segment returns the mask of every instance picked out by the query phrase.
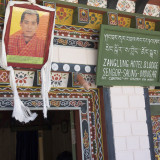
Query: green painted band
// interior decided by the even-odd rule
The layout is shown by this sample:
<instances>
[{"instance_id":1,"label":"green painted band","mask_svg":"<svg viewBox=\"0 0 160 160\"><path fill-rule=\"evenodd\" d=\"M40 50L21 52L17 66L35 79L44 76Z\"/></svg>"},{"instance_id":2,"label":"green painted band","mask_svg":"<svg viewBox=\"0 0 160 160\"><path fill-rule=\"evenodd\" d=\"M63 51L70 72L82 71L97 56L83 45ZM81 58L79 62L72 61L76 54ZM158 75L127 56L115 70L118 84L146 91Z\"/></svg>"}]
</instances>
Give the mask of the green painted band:
<instances>
[{"instance_id":1,"label":"green painted band","mask_svg":"<svg viewBox=\"0 0 160 160\"><path fill-rule=\"evenodd\" d=\"M45 58L39 57L35 57L23 56L11 55L7 55L7 62L14 63L20 63L35 64L43 64L43 59Z\"/></svg>"}]
</instances>

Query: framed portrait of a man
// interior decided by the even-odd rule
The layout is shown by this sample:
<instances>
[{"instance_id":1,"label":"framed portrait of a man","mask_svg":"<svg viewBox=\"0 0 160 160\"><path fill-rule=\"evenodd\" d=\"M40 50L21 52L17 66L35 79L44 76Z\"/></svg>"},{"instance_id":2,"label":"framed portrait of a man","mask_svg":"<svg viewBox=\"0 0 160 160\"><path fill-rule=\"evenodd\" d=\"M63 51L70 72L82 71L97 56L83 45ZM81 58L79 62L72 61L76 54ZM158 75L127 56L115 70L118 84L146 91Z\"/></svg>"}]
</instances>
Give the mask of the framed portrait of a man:
<instances>
[{"instance_id":1,"label":"framed portrait of a man","mask_svg":"<svg viewBox=\"0 0 160 160\"><path fill-rule=\"evenodd\" d=\"M7 61L8 65L10 65L14 67L29 68L33 68L40 69L47 60L48 58L49 48L51 37L53 27L54 19L55 14L49 10L46 10L37 6L33 5L20 4L16 4L12 6L11 6L8 20L6 28L5 38L4 38L6 49Z\"/></svg>"}]
</instances>

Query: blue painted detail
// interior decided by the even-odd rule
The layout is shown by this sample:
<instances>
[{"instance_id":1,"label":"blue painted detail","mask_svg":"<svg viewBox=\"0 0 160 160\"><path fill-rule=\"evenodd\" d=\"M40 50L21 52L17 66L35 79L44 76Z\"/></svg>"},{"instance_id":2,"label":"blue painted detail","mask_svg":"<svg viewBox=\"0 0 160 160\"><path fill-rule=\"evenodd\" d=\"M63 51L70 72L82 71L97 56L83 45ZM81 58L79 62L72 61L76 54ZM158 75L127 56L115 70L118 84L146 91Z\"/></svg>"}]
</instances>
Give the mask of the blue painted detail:
<instances>
[{"instance_id":1,"label":"blue painted detail","mask_svg":"<svg viewBox=\"0 0 160 160\"><path fill-rule=\"evenodd\" d=\"M145 101L145 105L147 120L148 131L149 137L150 150L151 156L151 160L155 160L155 154L154 149L153 136L152 129L151 114L150 108L149 95L148 88L144 88L144 93Z\"/></svg>"},{"instance_id":2,"label":"blue painted detail","mask_svg":"<svg viewBox=\"0 0 160 160\"><path fill-rule=\"evenodd\" d=\"M110 95L110 89L108 88L103 88L103 93L104 105L105 115L106 131L107 143L106 141L108 148L108 159L111 160L115 160L115 148L114 143L113 132L112 117L111 110Z\"/></svg>"}]
</instances>

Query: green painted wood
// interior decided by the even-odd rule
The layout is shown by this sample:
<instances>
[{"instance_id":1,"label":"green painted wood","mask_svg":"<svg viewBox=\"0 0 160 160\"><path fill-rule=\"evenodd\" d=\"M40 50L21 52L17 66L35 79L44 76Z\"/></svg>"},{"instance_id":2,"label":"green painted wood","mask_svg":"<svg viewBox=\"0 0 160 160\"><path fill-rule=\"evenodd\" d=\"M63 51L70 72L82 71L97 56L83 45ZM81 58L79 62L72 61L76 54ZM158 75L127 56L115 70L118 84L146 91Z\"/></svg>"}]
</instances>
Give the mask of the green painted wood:
<instances>
[{"instance_id":1,"label":"green painted wood","mask_svg":"<svg viewBox=\"0 0 160 160\"><path fill-rule=\"evenodd\" d=\"M150 106L151 114L152 116L159 115L160 115L160 105L152 105Z\"/></svg>"},{"instance_id":2,"label":"green painted wood","mask_svg":"<svg viewBox=\"0 0 160 160\"><path fill-rule=\"evenodd\" d=\"M0 5L0 16L4 16L5 12L5 6L4 5Z\"/></svg>"},{"instance_id":3,"label":"green painted wood","mask_svg":"<svg viewBox=\"0 0 160 160\"><path fill-rule=\"evenodd\" d=\"M155 24L155 31L160 31L160 21L157 21Z\"/></svg>"},{"instance_id":4,"label":"green painted wood","mask_svg":"<svg viewBox=\"0 0 160 160\"><path fill-rule=\"evenodd\" d=\"M160 50L160 32L137 29L120 27L116 26L105 25L101 25L100 38L98 54L98 61L96 75L96 84L100 86L140 86L160 86L159 77L159 72Z\"/></svg>"}]
</instances>

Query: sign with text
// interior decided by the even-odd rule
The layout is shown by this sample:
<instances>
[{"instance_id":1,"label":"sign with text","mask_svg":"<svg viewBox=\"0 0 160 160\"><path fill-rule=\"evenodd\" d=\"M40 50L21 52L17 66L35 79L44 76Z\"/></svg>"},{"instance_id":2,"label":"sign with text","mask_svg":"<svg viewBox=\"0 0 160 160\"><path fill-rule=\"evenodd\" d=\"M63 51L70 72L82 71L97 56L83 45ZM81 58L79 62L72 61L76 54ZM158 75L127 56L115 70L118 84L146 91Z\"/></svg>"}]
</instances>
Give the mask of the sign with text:
<instances>
[{"instance_id":1,"label":"sign with text","mask_svg":"<svg viewBox=\"0 0 160 160\"><path fill-rule=\"evenodd\" d=\"M129 28L124 28L116 26L101 25L101 29L99 46L98 55L98 60L96 78L96 84L100 86L156 86L160 86L159 76L160 54L160 33L156 31L151 31Z\"/></svg>"}]
</instances>

